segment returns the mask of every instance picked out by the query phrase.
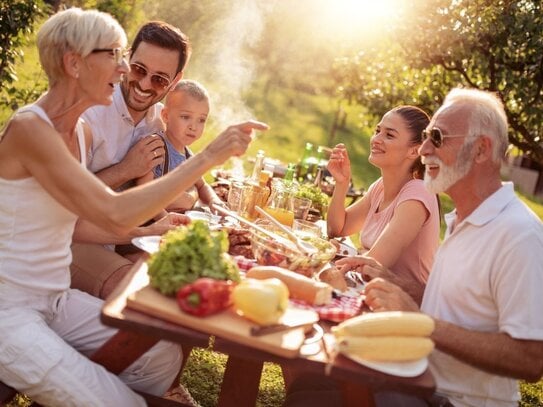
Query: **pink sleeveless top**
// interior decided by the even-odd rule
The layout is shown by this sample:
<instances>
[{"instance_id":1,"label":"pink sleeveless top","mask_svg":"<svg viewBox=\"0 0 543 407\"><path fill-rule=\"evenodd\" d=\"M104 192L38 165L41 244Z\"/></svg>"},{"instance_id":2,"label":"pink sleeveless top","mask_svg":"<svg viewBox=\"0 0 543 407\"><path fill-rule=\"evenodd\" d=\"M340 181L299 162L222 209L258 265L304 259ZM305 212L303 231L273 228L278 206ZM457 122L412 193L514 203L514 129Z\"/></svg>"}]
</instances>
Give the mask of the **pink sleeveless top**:
<instances>
[{"instance_id":1,"label":"pink sleeveless top","mask_svg":"<svg viewBox=\"0 0 543 407\"><path fill-rule=\"evenodd\" d=\"M382 177L370 186L368 193L370 197L370 210L360 233L360 243L365 249L370 249L393 217L395 209L403 202L409 200L415 200L421 202L427 210L429 215L415 239L411 243L400 256L397 261L391 268L393 272L403 275L410 275L422 283L426 283L433 261L435 252L439 244L439 210L436 196L427 191L422 180L414 179L405 184L398 195L390 205L382 211L378 212L379 205L383 198L384 192Z\"/></svg>"}]
</instances>

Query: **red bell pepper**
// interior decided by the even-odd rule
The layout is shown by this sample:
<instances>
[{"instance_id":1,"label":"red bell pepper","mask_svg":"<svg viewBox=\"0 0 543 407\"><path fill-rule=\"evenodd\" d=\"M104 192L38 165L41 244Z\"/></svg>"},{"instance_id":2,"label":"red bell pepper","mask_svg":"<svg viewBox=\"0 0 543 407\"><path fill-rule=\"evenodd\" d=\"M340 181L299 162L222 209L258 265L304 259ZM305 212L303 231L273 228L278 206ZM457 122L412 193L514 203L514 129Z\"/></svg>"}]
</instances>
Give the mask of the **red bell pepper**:
<instances>
[{"instance_id":1,"label":"red bell pepper","mask_svg":"<svg viewBox=\"0 0 543 407\"><path fill-rule=\"evenodd\" d=\"M205 316L213 314L228 308L232 304L231 293L234 287L232 281L219 280L210 278L199 278L192 283L184 286L179 289L177 293L177 301L179 306L183 311L196 316Z\"/></svg>"}]
</instances>

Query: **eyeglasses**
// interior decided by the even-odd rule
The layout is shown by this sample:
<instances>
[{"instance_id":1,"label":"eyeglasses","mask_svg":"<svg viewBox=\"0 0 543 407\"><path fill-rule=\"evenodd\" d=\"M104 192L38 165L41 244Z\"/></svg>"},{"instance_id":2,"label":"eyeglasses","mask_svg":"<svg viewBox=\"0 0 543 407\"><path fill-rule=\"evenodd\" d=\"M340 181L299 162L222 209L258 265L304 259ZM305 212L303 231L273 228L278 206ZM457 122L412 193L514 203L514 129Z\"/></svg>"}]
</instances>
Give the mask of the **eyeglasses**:
<instances>
[{"instance_id":1,"label":"eyeglasses","mask_svg":"<svg viewBox=\"0 0 543 407\"><path fill-rule=\"evenodd\" d=\"M453 138L466 137L466 134L462 135L443 135L440 129L435 127L427 131L426 129L422 131L422 142L429 138L434 146L437 148L440 148L443 142L443 139L448 138Z\"/></svg>"},{"instance_id":2,"label":"eyeglasses","mask_svg":"<svg viewBox=\"0 0 543 407\"><path fill-rule=\"evenodd\" d=\"M120 66L122 64L123 60L127 58L130 52L130 49L126 49L119 47L115 48L100 48L94 49L90 52L95 53L108 52L112 54L116 63Z\"/></svg>"},{"instance_id":3,"label":"eyeglasses","mask_svg":"<svg viewBox=\"0 0 543 407\"><path fill-rule=\"evenodd\" d=\"M139 81L146 77L149 73L151 85L158 90L162 90L166 88L170 85L171 81L168 77L156 73L150 74L149 72L145 67L137 63L130 63L131 73L135 76L137 81Z\"/></svg>"}]
</instances>

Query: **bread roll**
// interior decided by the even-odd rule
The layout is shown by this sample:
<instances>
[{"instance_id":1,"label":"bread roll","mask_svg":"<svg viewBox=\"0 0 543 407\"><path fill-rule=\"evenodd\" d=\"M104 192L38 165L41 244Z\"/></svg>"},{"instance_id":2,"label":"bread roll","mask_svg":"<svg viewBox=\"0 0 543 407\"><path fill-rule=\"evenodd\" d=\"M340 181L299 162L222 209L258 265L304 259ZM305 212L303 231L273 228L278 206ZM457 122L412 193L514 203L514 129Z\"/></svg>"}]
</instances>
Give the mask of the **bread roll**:
<instances>
[{"instance_id":1,"label":"bread roll","mask_svg":"<svg viewBox=\"0 0 543 407\"><path fill-rule=\"evenodd\" d=\"M314 280L298 273L276 266L256 266L247 271L246 276L250 278L262 279L273 278L277 278L287 285L291 298L305 301L313 305L322 305L330 303L332 298L332 287L328 284Z\"/></svg>"},{"instance_id":2,"label":"bread roll","mask_svg":"<svg viewBox=\"0 0 543 407\"><path fill-rule=\"evenodd\" d=\"M334 288L342 292L347 291L348 287L343 273L333 266L325 269L320 272L318 276L319 280L326 283L330 285Z\"/></svg>"}]
</instances>

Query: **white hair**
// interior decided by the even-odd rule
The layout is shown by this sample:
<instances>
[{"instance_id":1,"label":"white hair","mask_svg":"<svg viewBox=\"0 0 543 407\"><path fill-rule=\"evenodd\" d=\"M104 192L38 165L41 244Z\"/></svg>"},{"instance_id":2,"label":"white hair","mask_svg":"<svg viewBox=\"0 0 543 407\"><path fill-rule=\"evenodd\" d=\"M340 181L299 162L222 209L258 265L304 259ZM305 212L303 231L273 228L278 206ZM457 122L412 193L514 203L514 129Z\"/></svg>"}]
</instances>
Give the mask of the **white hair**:
<instances>
[{"instance_id":1,"label":"white hair","mask_svg":"<svg viewBox=\"0 0 543 407\"><path fill-rule=\"evenodd\" d=\"M508 124L503 103L495 93L473 89L456 88L451 90L444 100L443 106L454 104L469 105L470 114L468 118L468 130L471 136L485 135L493 138L492 149L492 155L493 161L498 162L502 160L505 156L509 143L507 131L508 129Z\"/></svg>"},{"instance_id":2,"label":"white hair","mask_svg":"<svg viewBox=\"0 0 543 407\"><path fill-rule=\"evenodd\" d=\"M41 65L48 77L50 85L53 85L65 75L63 64L64 54L69 51L73 51L84 57L90 54L93 49L109 47L112 43L118 42L124 47L127 43L126 34L118 22L109 14L95 10L83 10L79 8L69 8L53 15L46 21L38 32L37 41Z\"/></svg>"}]
</instances>

